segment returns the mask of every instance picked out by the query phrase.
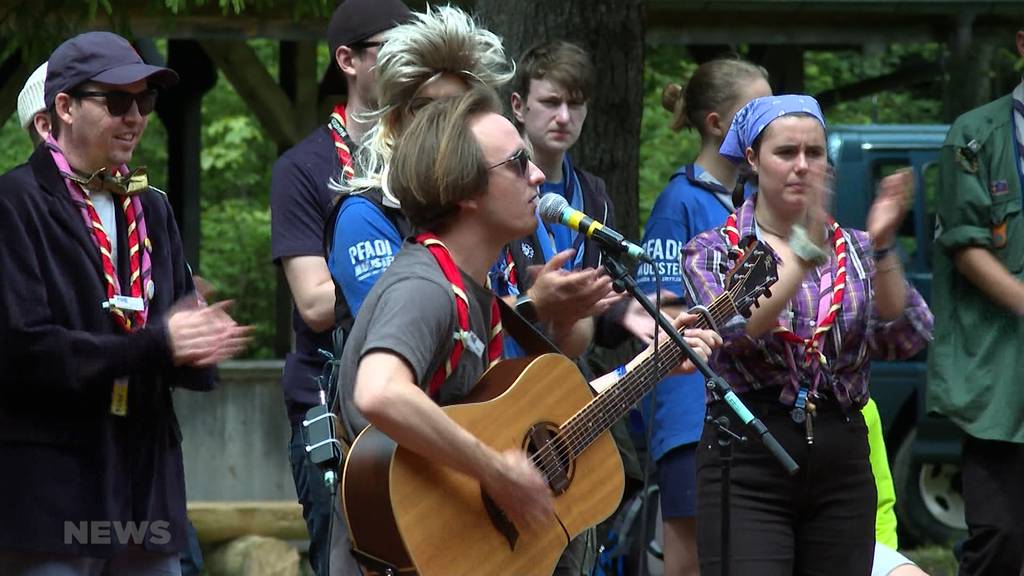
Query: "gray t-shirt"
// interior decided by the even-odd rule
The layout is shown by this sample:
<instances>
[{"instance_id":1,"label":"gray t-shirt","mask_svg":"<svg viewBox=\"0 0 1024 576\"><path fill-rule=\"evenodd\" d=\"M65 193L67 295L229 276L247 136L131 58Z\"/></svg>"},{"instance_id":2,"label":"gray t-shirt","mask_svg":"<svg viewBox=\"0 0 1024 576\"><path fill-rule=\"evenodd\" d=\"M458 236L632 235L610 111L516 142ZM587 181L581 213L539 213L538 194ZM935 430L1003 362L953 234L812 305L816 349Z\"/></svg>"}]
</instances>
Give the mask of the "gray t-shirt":
<instances>
[{"instance_id":1,"label":"gray t-shirt","mask_svg":"<svg viewBox=\"0 0 1024 576\"><path fill-rule=\"evenodd\" d=\"M450 358L455 333L459 330L453 291L433 255L421 245L406 241L391 265L367 295L345 344L341 365L341 411L351 440L368 424L353 404L353 393L359 361L370 351L387 351L402 357L412 370L420 387L426 390L435 371ZM439 401L441 405L456 403L471 391L487 367L486 345L489 340L492 292L463 273L462 280L469 299L470 328L483 345L482 354L477 354L468 346L464 347L460 360L453 373L442 386Z\"/></svg>"}]
</instances>

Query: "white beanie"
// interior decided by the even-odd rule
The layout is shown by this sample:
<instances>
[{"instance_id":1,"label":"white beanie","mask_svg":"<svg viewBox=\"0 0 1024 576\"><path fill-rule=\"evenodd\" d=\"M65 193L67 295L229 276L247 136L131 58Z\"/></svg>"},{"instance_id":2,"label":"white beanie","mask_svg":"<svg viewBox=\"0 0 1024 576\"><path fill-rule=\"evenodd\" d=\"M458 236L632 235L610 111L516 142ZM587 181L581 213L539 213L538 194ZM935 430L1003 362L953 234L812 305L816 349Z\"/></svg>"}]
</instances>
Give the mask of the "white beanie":
<instances>
[{"instance_id":1,"label":"white beanie","mask_svg":"<svg viewBox=\"0 0 1024 576\"><path fill-rule=\"evenodd\" d=\"M47 62L44 62L31 74L18 96L17 104L19 121L22 127L27 130L31 126L34 115L39 112L45 109L44 98L44 87L47 71Z\"/></svg>"}]
</instances>

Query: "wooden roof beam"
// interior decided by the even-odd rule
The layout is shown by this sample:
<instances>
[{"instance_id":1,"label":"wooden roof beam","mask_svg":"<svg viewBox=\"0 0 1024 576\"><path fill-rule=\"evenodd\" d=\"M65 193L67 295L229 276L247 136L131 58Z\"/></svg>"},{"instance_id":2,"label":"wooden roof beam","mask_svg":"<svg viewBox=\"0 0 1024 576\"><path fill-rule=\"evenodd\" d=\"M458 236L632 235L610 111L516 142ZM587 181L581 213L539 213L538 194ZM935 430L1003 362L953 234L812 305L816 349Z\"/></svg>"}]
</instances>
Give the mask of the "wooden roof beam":
<instances>
[{"instance_id":1,"label":"wooden roof beam","mask_svg":"<svg viewBox=\"0 0 1024 576\"><path fill-rule=\"evenodd\" d=\"M200 44L242 98L250 107L264 129L280 149L288 148L300 140L303 135L300 126L295 122L296 114L291 100L262 64L252 48L245 41L233 40L208 40L200 40Z\"/></svg>"}]
</instances>

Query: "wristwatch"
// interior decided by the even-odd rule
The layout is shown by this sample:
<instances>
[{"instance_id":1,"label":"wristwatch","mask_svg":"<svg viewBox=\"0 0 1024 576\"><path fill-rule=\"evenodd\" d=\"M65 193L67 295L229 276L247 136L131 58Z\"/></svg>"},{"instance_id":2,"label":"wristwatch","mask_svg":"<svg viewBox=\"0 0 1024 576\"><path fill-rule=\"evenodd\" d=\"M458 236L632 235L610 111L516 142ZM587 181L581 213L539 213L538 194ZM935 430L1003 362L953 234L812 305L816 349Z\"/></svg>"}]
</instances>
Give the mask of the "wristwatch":
<instances>
[{"instance_id":1,"label":"wristwatch","mask_svg":"<svg viewBox=\"0 0 1024 576\"><path fill-rule=\"evenodd\" d=\"M828 254L821 248L812 242L803 226L793 224L788 241L790 247L794 254L800 259L816 267L820 266L828 261Z\"/></svg>"},{"instance_id":2,"label":"wristwatch","mask_svg":"<svg viewBox=\"0 0 1024 576\"><path fill-rule=\"evenodd\" d=\"M515 311L530 323L534 323L538 322L537 311L531 298L524 292L517 297L515 304Z\"/></svg>"}]
</instances>

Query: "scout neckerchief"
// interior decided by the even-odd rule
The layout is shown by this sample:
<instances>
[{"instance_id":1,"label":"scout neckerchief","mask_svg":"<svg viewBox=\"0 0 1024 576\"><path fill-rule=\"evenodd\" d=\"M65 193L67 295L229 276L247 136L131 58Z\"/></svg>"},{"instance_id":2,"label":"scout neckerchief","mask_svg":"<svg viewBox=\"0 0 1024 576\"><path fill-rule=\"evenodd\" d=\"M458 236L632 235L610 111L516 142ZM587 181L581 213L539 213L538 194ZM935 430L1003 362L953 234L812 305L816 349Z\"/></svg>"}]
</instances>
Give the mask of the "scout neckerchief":
<instances>
[{"instance_id":1,"label":"scout neckerchief","mask_svg":"<svg viewBox=\"0 0 1024 576\"><path fill-rule=\"evenodd\" d=\"M576 250L573 260L568 261L565 265L566 269L571 271L582 267L584 262L585 240L585 235L570 227L542 222L543 228L538 228L537 232L540 237L547 231L547 238L539 238L542 249L550 247L551 252L545 251L545 262L549 261L558 251L571 247ZM542 191L547 187L549 193L560 193L574 210L584 211L584 200L581 185L577 176L569 154L564 154L562 164L563 182L551 184L542 184Z\"/></svg>"},{"instance_id":2,"label":"scout neckerchief","mask_svg":"<svg viewBox=\"0 0 1024 576\"><path fill-rule=\"evenodd\" d=\"M120 329L127 333L137 331L145 326L148 316L148 306L155 288L152 280L151 243L148 236L144 212L140 198L137 193L120 195L120 206L123 211L127 228L129 271L129 286L127 295L123 295L111 253L112 247L110 237L104 227L90 196L90 190L80 185L84 181L92 185L97 183L97 173L86 179L75 174L59 146L52 137L47 137L47 145L56 164L64 179L73 203L78 206L85 225L92 233L93 242L100 254L107 299L102 305L110 312L112 318ZM111 407L112 413L123 416L127 414L127 379L121 377L115 381ZM126 166L120 168L121 176L131 179ZM118 190L117 186L103 186L104 190Z\"/></svg>"},{"instance_id":3,"label":"scout neckerchief","mask_svg":"<svg viewBox=\"0 0 1024 576\"><path fill-rule=\"evenodd\" d=\"M1016 144L1018 155L1016 165L1018 169L1018 173L1022 178L1022 184L1024 184L1024 136L1024 105L1024 101L1020 98L1024 98L1024 81L1011 95L1012 106L1013 112L1011 112L1012 117L1011 128L1014 137L1013 139Z\"/></svg>"},{"instance_id":4,"label":"scout neckerchief","mask_svg":"<svg viewBox=\"0 0 1024 576\"><path fill-rule=\"evenodd\" d=\"M461 274L447 248L437 236L429 232L424 232L415 237L416 242L427 248L434 257L451 286L455 298L458 323L458 331L454 336L454 343L450 356L443 367L439 367L429 381L428 394L437 401L440 397L441 386L454 371L465 348L469 347L472 352L482 355L483 350L474 350L474 347L482 345L472 332L470 324L469 302ZM500 360L502 355L502 328L497 298L492 294L490 328L490 342L486 345L488 369Z\"/></svg>"},{"instance_id":5,"label":"scout neckerchief","mask_svg":"<svg viewBox=\"0 0 1024 576\"><path fill-rule=\"evenodd\" d=\"M342 171L342 180L346 180L351 179L354 175L352 152L356 146L346 128L347 116L346 107L342 104L338 104L333 110L328 123L335 146L338 158Z\"/></svg>"},{"instance_id":6,"label":"scout neckerchief","mask_svg":"<svg viewBox=\"0 0 1024 576\"><path fill-rule=\"evenodd\" d=\"M815 330L809 339L801 338L781 323L776 325L771 332L788 344L803 345L806 364L810 367L816 358L820 369L828 371L828 361L821 349L821 339L833 326L841 306L846 284L846 273L847 247L845 237L835 220L830 218L828 225L831 235L835 257L831 273L832 293L827 313L816 325ZM744 252L739 247L739 233L735 211L728 216L724 229L729 245L730 256L735 255L737 262ZM814 380L810 393L815 391L817 379Z\"/></svg>"}]
</instances>

